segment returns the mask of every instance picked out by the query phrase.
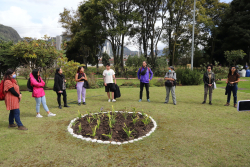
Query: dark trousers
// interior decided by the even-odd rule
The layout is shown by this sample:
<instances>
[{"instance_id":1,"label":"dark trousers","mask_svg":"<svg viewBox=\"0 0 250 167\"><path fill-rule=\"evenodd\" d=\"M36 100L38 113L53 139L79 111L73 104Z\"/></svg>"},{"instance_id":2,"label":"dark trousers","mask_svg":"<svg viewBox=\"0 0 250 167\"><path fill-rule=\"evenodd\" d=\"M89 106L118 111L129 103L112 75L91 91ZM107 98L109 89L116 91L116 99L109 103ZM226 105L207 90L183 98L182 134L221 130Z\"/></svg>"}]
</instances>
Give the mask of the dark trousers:
<instances>
[{"instance_id":1,"label":"dark trousers","mask_svg":"<svg viewBox=\"0 0 250 167\"><path fill-rule=\"evenodd\" d=\"M236 83L234 86L227 86L227 94L228 92L227 99L227 103L230 103L231 93L232 92L233 92L234 102L234 104L237 104L237 93L238 87Z\"/></svg>"},{"instance_id":2,"label":"dark trousers","mask_svg":"<svg viewBox=\"0 0 250 167\"><path fill-rule=\"evenodd\" d=\"M15 122L16 122L18 126L23 126L23 125L20 119L20 110L18 109L13 109L15 110L10 110L9 119L9 124L14 124L14 120L15 118Z\"/></svg>"},{"instance_id":3,"label":"dark trousers","mask_svg":"<svg viewBox=\"0 0 250 167\"><path fill-rule=\"evenodd\" d=\"M140 82L140 99L142 99L143 91L144 85L146 89L147 99L149 99L149 83L144 83Z\"/></svg>"},{"instance_id":4,"label":"dark trousers","mask_svg":"<svg viewBox=\"0 0 250 167\"><path fill-rule=\"evenodd\" d=\"M58 105L61 106L61 95L63 95L64 106L65 105L67 105L67 97L66 90L63 90L63 93L58 93L57 91L57 97Z\"/></svg>"}]
</instances>

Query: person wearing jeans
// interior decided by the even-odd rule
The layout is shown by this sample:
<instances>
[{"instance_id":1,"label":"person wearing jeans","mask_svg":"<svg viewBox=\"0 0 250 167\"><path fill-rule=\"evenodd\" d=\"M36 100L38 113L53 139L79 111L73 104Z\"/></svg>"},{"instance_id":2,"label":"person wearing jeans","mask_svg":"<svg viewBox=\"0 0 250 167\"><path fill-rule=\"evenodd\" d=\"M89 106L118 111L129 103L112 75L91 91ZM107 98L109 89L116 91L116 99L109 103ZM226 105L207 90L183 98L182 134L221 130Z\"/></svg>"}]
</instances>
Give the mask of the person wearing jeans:
<instances>
[{"instance_id":1,"label":"person wearing jeans","mask_svg":"<svg viewBox=\"0 0 250 167\"><path fill-rule=\"evenodd\" d=\"M225 106L229 106L230 104L231 92L233 92L234 102L234 106L236 109L237 105L237 92L238 88L237 84L238 84L240 80L240 76L237 71L235 66L232 66L229 71L228 77L226 82L227 84L227 88L226 86L227 92L226 90L227 94L227 104L226 102Z\"/></svg>"},{"instance_id":2,"label":"person wearing jeans","mask_svg":"<svg viewBox=\"0 0 250 167\"><path fill-rule=\"evenodd\" d=\"M110 69L110 63L107 63L106 66L106 70L103 71L103 79L105 88L105 92L106 92L109 99L108 102L111 102L110 95L110 91L112 95L112 102L116 102L114 95L115 90L115 86L116 82L115 74L114 70ZM115 79L115 84L114 82Z\"/></svg>"},{"instance_id":3,"label":"person wearing jeans","mask_svg":"<svg viewBox=\"0 0 250 167\"><path fill-rule=\"evenodd\" d=\"M176 99L175 90L175 86L171 86L171 87L166 86L166 95L165 102L163 103L168 104L169 100L169 96L170 92L171 91L173 103L175 105L177 104ZM176 80L176 74L174 70L174 67L170 66L169 69L169 70L166 74L164 78L165 80L174 81Z\"/></svg>"},{"instance_id":4,"label":"person wearing jeans","mask_svg":"<svg viewBox=\"0 0 250 167\"><path fill-rule=\"evenodd\" d=\"M213 69L212 65L208 65L207 68L207 72L205 72L203 77L204 87L204 101L201 103L203 104L207 103L206 102L208 92L209 90L209 104L212 105L212 92L214 88L215 76L213 72L212 71L212 67Z\"/></svg>"},{"instance_id":5,"label":"person wearing jeans","mask_svg":"<svg viewBox=\"0 0 250 167\"><path fill-rule=\"evenodd\" d=\"M67 101L66 86L66 81L64 75L61 73L63 72L61 68L57 68L56 71L54 81L54 87L53 89L57 94L58 107L60 109L62 109L61 102L61 95L63 95L64 107L70 107L67 105Z\"/></svg>"},{"instance_id":6,"label":"person wearing jeans","mask_svg":"<svg viewBox=\"0 0 250 167\"><path fill-rule=\"evenodd\" d=\"M56 116L56 114L51 113L48 108L46 102L45 93L43 88L45 85L45 83L40 76L40 73L38 69L34 69L30 75L30 84L33 88L32 97L34 97L36 101L36 110L37 114L36 116L37 118L41 118L43 117L40 113L40 104L42 103L44 110L48 113L48 117Z\"/></svg>"},{"instance_id":7,"label":"person wearing jeans","mask_svg":"<svg viewBox=\"0 0 250 167\"><path fill-rule=\"evenodd\" d=\"M19 106L20 108L20 103L22 96L22 95L20 92L19 87L17 84L16 79L15 81L16 76L15 72L11 69L8 69L5 73L3 81L3 85L4 87L3 91L5 95L4 100L5 98L6 109L9 110L10 110L9 117L9 128L13 128L18 126L18 130L28 130L22 123L20 119L20 111ZM14 123L14 119L16 123L15 125Z\"/></svg>"},{"instance_id":8,"label":"person wearing jeans","mask_svg":"<svg viewBox=\"0 0 250 167\"><path fill-rule=\"evenodd\" d=\"M86 105L85 97L86 95L86 88L84 86L84 82L87 81L87 77L85 73L84 72L84 68L82 67L78 67L78 70L76 75L75 76L75 81L77 82L76 89L77 87L78 103L79 107L81 104L81 98L82 96L83 104L84 105Z\"/></svg>"},{"instance_id":9,"label":"person wearing jeans","mask_svg":"<svg viewBox=\"0 0 250 167\"><path fill-rule=\"evenodd\" d=\"M137 76L140 81L140 97L139 102L143 101L142 100L143 90L144 86L146 89L147 101L150 102L149 97L149 83L151 79L152 81L153 74L152 70L148 67L147 68L147 64L146 61L143 61L142 67L140 67L137 73ZM150 78L149 76L150 73Z\"/></svg>"}]
</instances>

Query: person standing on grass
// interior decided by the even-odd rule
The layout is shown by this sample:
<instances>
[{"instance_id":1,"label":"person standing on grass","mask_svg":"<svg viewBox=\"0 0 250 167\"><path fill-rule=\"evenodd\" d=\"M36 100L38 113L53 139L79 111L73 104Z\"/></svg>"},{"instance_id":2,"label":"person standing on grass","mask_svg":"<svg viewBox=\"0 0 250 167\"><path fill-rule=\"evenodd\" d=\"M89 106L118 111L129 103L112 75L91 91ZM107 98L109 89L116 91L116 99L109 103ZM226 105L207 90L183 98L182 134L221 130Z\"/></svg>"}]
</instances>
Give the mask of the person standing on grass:
<instances>
[{"instance_id":1,"label":"person standing on grass","mask_svg":"<svg viewBox=\"0 0 250 167\"><path fill-rule=\"evenodd\" d=\"M236 109L237 105L237 94L238 86L237 86L240 80L240 76L237 71L236 66L232 66L229 71L228 77L226 82L227 84L226 91L227 89L227 103L223 106L229 106L230 104L231 92L233 92L234 102L234 106Z\"/></svg>"},{"instance_id":2,"label":"person standing on grass","mask_svg":"<svg viewBox=\"0 0 250 167\"><path fill-rule=\"evenodd\" d=\"M148 67L147 68L147 64L145 60L144 62L143 60L142 67L140 67L137 73L137 76L140 81L140 97L139 102L143 101L142 100L143 90L144 86L146 87L147 101L150 102L149 97L149 83L151 79L152 81L153 74L152 70ZM150 73L150 78L149 76Z\"/></svg>"},{"instance_id":3,"label":"person standing on grass","mask_svg":"<svg viewBox=\"0 0 250 167\"><path fill-rule=\"evenodd\" d=\"M20 119L20 103L22 96L21 92L19 91L19 87L17 84L16 79L15 81L16 76L15 72L11 69L9 69L5 72L4 79L4 85L3 83L4 88L3 91L5 95L5 99L6 109L9 110L10 110L9 119L9 128L13 128L18 126L18 130L28 130L22 123ZM18 125L14 124L14 119L17 124Z\"/></svg>"},{"instance_id":4,"label":"person standing on grass","mask_svg":"<svg viewBox=\"0 0 250 167\"><path fill-rule=\"evenodd\" d=\"M166 74L164 78L164 79L168 81L165 81L170 83L170 86L166 85L165 88L166 86L166 98L164 103L167 104L169 101L169 97L170 91L171 91L173 103L175 105L177 104L176 99L175 90L176 84L175 86L176 81L175 83L176 79L176 74L174 70L174 68L175 67L171 66L170 65L169 70Z\"/></svg>"},{"instance_id":5,"label":"person standing on grass","mask_svg":"<svg viewBox=\"0 0 250 167\"><path fill-rule=\"evenodd\" d=\"M77 83L77 87L76 85L78 97L78 104L80 107L81 103L81 97L82 95L83 105L86 105L85 99L86 93L86 88L84 86L84 82L87 81L87 77L85 73L84 72L84 67L78 67L77 74L75 76L75 80Z\"/></svg>"},{"instance_id":6,"label":"person standing on grass","mask_svg":"<svg viewBox=\"0 0 250 167\"><path fill-rule=\"evenodd\" d=\"M110 69L110 63L107 63L106 66L106 70L103 71L103 79L105 87L105 92L107 92L107 95L109 99L108 102L111 102L110 95L110 91L112 95L112 102L116 102L116 100L114 98L115 87L116 81L115 74L114 70ZM115 80L115 85L113 81L113 80Z\"/></svg>"},{"instance_id":7,"label":"person standing on grass","mask_svg":"<svg viewBox=\"0 0 250 167\"><path fill-rule=\"evenodd\" d=\"M205 72L203 77L204 87L204 101L201 103L203 104L207 103L206 102L208 90L209 90L209 104L212 105L212 92L214 88L215 76L213 72L212 71L213 67L212 65L208 65L207 68L207 72Z\"/></svg>"},{"instance_id":8,"label":"person standing on grass","mask_svg":"<svg viewBox=\"0 0 250 167\"><path fill-rule=\"evenodd\" d=\"M43 117L40 113L40 104L42 103L44 110L48 113L48 117L56 116L56 114L51 113L48 108L46 103L45 92L43 87L45 86L45 83L40 76L40 71L38 69L34 69L30 75L30 84L33 88L32 97L34 97L36 101L36 110L37 114L36 116L37 118L41 118Z\"/></svg>"},{"instance_id":9,"label":"person standing on grass","mask_svg":"<svg viewBox=\"0 0 250 167\"><path fill-rule=\"evenodd\" d=\"M66 83L65 76L62 74L63 72L61 68L57 68L56 71L54 81L54 85L53 89L57 94L57 99L59 107L57 108L62 109L61 102L61 95L63 95L64 107L70 107L67 104L67 100L66 87Z\"/></svg>"}]
</instances>

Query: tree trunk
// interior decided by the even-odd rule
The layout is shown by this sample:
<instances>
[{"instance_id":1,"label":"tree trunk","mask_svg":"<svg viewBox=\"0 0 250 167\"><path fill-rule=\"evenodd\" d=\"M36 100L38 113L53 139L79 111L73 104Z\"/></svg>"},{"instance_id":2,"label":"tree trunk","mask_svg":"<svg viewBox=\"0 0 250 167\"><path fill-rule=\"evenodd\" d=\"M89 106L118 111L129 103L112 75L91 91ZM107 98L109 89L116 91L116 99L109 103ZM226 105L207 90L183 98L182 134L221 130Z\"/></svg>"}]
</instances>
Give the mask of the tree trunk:
<instances>
[{"instance_id":1,"label":"tree trunk","mask_svg":"<svg viewBox=\"0 0 250 167\"><path fill-rule=\"evenodd\" d=\"M124 45L124 36L126 35L122 34L122 39L121 50L120 59L121 63L120 61L121 73L121 75L123 75L124 65L123 61L124 57L123 59Z\"/></svg>"}]
</instances>

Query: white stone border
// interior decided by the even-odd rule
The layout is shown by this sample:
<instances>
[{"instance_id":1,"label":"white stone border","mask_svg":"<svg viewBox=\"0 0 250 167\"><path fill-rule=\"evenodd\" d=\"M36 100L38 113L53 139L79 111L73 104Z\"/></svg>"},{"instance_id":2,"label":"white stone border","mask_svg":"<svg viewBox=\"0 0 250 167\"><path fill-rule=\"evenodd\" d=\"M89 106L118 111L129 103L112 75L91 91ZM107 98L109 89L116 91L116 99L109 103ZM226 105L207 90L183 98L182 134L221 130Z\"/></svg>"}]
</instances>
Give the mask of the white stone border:
<instances>
[{"instance_id":1,"label":"white stone border","mask_svg":"<svg viewBox=\"0 0 250 167\"><path fill-rule=\"evenodd\" d=\"M73 133L73 129L70 127L72 127L72 123L76 121L79 118L76 118L72 120L71 121L67 129L68 129L68 132L75 137L79 139L87 141L100 143L105 144L109 144L118 145L132 143L136 141L142 140L145 137L149 136L156 130L157 126L157 125L154 119L150 116L148 117L150 118L154 125L154 127L152 128L150 132L149 132L144 136L142 136L136 139L123 142L119 142L111 141L113 142L107 141L105 141L93 139L88 137L88 138L81 136L83 135L78 135ZM116 111L114 112L118 112L122 113L124 111ZM86 114L81 117L83 117L87 116L87 114ZM95 114L100 114L98 113L92 113ZM127 112L130 113L134 113L132 112ZM139 111L138 114L141 114ZM102 113L106 113L108 112L104 112ZM147 113L146 116L148 116Z\"/></svg>"}]
</instances>

